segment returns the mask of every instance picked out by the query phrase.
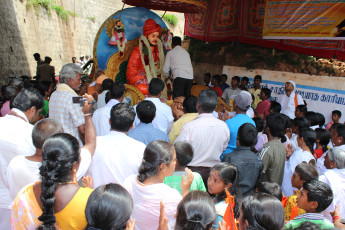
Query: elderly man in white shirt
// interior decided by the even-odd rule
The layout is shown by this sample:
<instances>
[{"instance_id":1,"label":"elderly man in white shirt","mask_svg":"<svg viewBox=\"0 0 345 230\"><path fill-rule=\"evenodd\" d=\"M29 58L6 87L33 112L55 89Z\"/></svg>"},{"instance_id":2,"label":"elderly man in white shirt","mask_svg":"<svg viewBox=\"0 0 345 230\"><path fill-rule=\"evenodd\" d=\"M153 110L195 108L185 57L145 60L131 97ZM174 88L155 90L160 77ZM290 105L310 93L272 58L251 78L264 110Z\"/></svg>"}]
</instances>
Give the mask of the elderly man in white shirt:
<instances>
[{"instance_id":1,"label":"elderly man in white shirt","mask_svg":"<svg viewBox=\"0 0 345 230\"><path fill-rule=\"evenodd\" d=\"M292 119L296 118L295 117L295 112L297 105L304 105L303 97L295 92L296 88L296 84L294 81L290 80L285 83L285 94L283 95L279 98L279 102L281 105L281 113L282 113L288 116Z\"/></svg>"},{"instance_id":2,"label":"elderly man in white shirt","mask_svg":"<svg viewBox=\"0 0 345 230\"><path fill-rule=\"evenodd\" d=\"M122 102L124 98L125 86L121 83L115 83L109 91L111 99L109 101L105 106L96 110L93 115L92 119L96 129L97 136L103 136L109 134L111 128L109 120L110 118L110 112L113 106L117 104Z\"/></svg>"},{"instance_id":3,"label":"elderly man in white shirt","mask_svg":"<svg viewBox=\"0 0 345 230\"><path fill-rule=\"evenodd\" d=\"M152 102L153 102L156 107L156 116L153 121L152 123L154 127L162 131L167 134L169 134L171 127L173 123L174 119L172 112L171 107L164 103L160 101L160 98L163 93L163 92L165 85L163 81L161 79L157 78L153 78L150 83L148 89L148 97L144 100L148 100ZM136 116L134 124L135 126L139 124L140 122L139 118ZM136 106L134 106L135 111L136 110Z\"/></svg>"},{"instance_id":4,"label":"elderly man in white shirt","mask_svg":"<svg viewBox=\"0 0 345 230\"><path fill-rule=\"evenodd\" d=\"M32 132L32 141L36 149L35 155L30 156L18 155L12 159L7 169L7 178L11 196L14 200L18 193L24 186L35 182L40 181L39 168L42 161L42 147L46 139L58 133L63 133L63 129L60 122L50 118L49 118L38 121L34 126ZM85 146L81 148L80 157L80 163L77 172L77 179L80 180L87 171L91 163L92 156L95 150L96 142L96 132L90 116L90 111L93 105L85 103L83 110L85 117ZM89 100L93 100L92 96L88 96Z\"/></svg>"},{"instance_id":5,"label":"elderly man in white shirt","mask_svg":"<svg viewBox=\"0 0 345 230\"><path fill-rule=\"evenodd\" d=\"M202 176L206 185L209 172L211 167L220 162L220 156L227 147L230 137L230 132L228 127L225 122L214 117L212 113L216 109L218 94L213 90L203 90L199 95L197 105L197 109L199 114L194 120L189 122L184 125L179 135L174 142L181 141L185 141L191 144L194 150L194 156L192 160L188 165L191 170L198 172Z\"/></svg>"},{"instance_id":6,"label":"elderly man in white shirt","mask_svg":"<svg viewBox=\"0 0 345 230\"><path fill-rule=\"evenodd\" d=\"M143 143L136 140L126 135L132 126L135 116L134 108L127 103L120 103L111 108L111 130L109 134L97 137L97 146L88 173L93 179L94 183L94 187L96 187L110 183L117 183L122 185L125 179L129 176L138 174L138 170L142 160L144 151L146 147Z\"/></svg>"},{"instance_id":7,"label":"elderly man in white shirt","mask_svg":"<svg viewBox=\"0 0 345 230\"><path fill-rule=\"evenodd\" d=\"M164 74L166 77L170 77L170 70L174 79L173 84L174 85L173 90L173 99L180 96L188 97L191 93L191 89L193 84L193 69L189 53L185 49L181 47L181 38L177 36L172 38L172 50L167 53L163 69Z\"/></svg>"},{"instance_id":8,"label":"elderly man in white shirt","mask_svg":"<svg viewBox=\"0 0 345 230\"><path fill-rule=\"evenodd\" d=\"M0 229L5 230L10 229L11 199L6 173L7 173L7 168L10 162L15 156L20 155L30 156L36 152L32 142L31 135L33 126L30 124L35 122L40 111L44 105L43 97L35 90L30 90L24 89L16 96L13 102L13 107L9 114L0 118L0 125L1 129L0 136L0 167L1 171L0 176Z\"/></svg>"}]
</instances>

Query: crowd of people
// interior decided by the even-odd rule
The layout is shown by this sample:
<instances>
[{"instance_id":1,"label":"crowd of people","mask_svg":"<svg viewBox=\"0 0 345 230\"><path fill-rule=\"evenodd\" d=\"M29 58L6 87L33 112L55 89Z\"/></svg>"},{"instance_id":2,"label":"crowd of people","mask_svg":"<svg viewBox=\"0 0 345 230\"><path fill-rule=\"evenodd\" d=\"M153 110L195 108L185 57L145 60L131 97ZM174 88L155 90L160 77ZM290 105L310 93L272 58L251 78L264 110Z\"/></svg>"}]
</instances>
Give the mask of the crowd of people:
<instances>
[{"instance_id":1,"label":"crowd of people","mask_svg":"<svg viewBox=\"0 0 345 230\"><path fill-rule=\"evenodd\" d=\"M295 93L296 85L292 80L285 83L285 94L277 101L271 101L271 90L261 87L262 76L256 75L252 87L248 87L249 78L232 76L231 85L227 85L227 76L205 74L205 85L209 87L195 96L188 94L180 103L185 114L180 117L173 116L172 108L160 100L166 85L160 78L154 78L148 83L148 97L133 107L124 99L125 89L123 83L115 83L100 70L95 72L95 81L88 86L81 78L82 70L78 65L71 63L62 67L57 86L52 80L34 81L15 79L1 89L3 102L1 110L0 155L1 168L0 185L0 229L7 229L213 229L283 229L331 229L337 227L344 229L340 218L345 215L345 125L340 123L341 111L332 111L332 122L326 124L323 115L308 109L301 97ZM234 111L215 112L220 96ZM189 81L180 79L189 91Z\"/></svg>"}]
</instances>

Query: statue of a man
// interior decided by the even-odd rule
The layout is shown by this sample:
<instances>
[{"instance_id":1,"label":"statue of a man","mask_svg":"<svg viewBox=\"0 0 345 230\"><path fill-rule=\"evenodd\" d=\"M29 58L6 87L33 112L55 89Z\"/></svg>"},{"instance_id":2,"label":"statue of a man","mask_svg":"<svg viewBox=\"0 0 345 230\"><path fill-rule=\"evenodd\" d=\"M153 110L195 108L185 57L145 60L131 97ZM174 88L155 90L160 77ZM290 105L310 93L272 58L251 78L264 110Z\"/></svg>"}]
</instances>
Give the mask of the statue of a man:
<instances>
[{"instance_id":1,"label":"statue of a man","mask_svg":"<svg viewBox=\"0 0 345 230\"><path fill-rule=\"evenodd\" d=\"M164 76L163 72L164 60L164 53L162 43L160 39L161 35L161 26L152 19L147 19L143 28L143 34L139 40L139 45L135 47L130 55L127 68L126 77L128 83L137 87L144 95L148 95L148 84L152 78Z\"/></svg>"}]
</instances>

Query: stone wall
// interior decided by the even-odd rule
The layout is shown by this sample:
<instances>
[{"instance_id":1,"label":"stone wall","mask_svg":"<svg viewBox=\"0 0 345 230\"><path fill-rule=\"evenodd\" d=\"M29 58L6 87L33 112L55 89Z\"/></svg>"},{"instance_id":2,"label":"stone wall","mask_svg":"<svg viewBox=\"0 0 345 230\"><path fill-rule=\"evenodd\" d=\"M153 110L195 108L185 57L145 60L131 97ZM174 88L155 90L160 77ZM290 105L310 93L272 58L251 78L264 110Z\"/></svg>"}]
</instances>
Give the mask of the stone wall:
<instances>
[{"instance_id":1,"label":"stone wall","mask_svg":"<svg viewBox=\"0 0 345 230\"><path fill-rule=\"evenodd\" d=\"M1 5L0 12L0 31L2 35L2 41L0 44L0 84L7 83L8 77L21 76L23 75L34 76L36 72L36 63L32 55L37 52L41 54L42 59L46 56L50 56L53 60L51 65L55 66L56 74L60 70L63 64L70 62L73 56L78 57L92 54L94 39L99 28L106 19L114 13L122 8L123 4L121 0L56 0L56 4L61 5L66 10L77 13L76 17L70 16L67 22L63 21L53 9L49 15L46 9L40 7L37 14L33 8L27 8L26 4L28 0L0 0ZM178 16L179 20L179 24L175 27L171 29L175 35L182 36L184 28L184 14L172 13ZM164 11L157 11L156 14L163 15ZM88 19L90 17L94 17L95 21ZM126 5L125 7L133 7Z\"/></svg>"}]
</instances>

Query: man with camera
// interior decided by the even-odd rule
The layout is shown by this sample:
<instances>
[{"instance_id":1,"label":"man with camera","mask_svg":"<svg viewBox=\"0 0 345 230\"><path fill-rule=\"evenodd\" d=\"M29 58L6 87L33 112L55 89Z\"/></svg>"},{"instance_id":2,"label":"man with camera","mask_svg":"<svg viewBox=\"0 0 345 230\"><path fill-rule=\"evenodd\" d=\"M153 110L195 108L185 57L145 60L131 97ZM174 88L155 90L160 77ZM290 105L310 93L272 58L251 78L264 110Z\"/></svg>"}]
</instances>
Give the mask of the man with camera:
<instances>
[{"instance_id":1,"label":"man with camera","mask_svg":"<svg viewBox=\"0 0 345 230\"><path fill-rule=\"evenodd\" d=\"M60 72L60 83L57 87L55 92L53 92L50 98L49 105L49 117L57 120L61 122L64 132L70 134L74 136L78 139L81 146L82 146L84 142L85 126L84 128L85 120L84 116L91 116L91 114L83 114L81 105L85 104L83 102L81 103L81 98L74 98L79 96L77 94L75 91L79 90L82 82L81 79L82 69L72 62L63 66Z\"/></svg>"}]
</instances>

